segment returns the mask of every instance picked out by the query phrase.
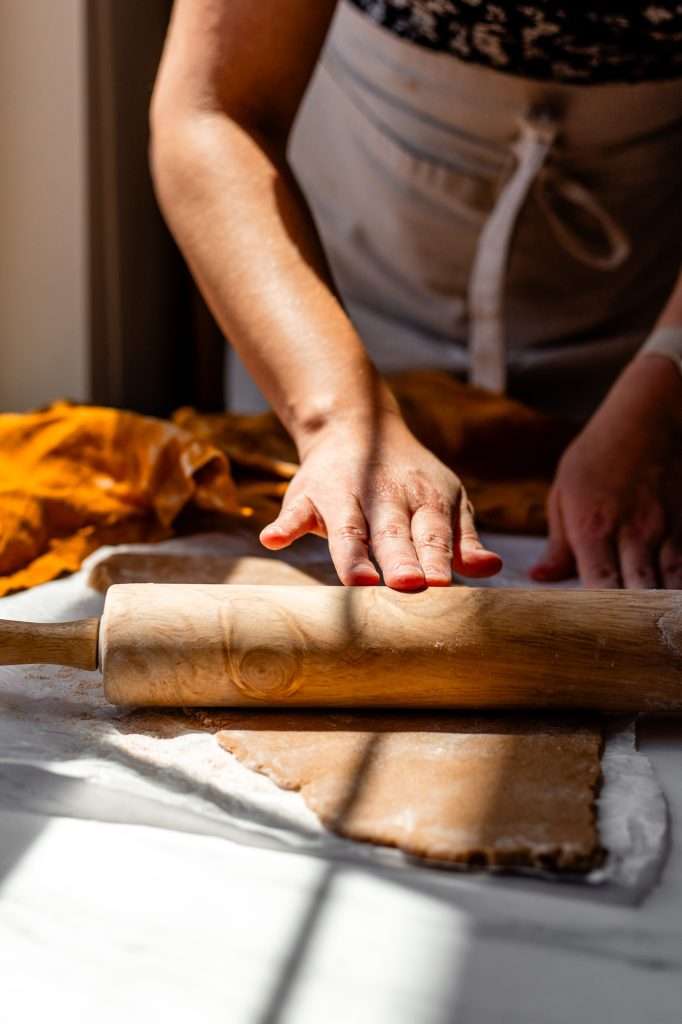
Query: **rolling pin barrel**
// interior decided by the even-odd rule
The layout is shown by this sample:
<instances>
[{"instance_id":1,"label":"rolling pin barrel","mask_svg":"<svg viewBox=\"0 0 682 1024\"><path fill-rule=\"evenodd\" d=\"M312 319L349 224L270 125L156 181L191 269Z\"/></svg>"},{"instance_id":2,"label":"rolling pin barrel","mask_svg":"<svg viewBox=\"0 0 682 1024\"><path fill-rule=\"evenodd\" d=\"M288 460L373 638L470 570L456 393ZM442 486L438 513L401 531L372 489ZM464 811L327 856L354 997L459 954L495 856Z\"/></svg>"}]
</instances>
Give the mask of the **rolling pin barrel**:
<instances>
[{"instance_id":1,"label":"rolling pin barrel","mask_svg":"<svg viewBox=\"0 0 682 1024\"><path fill-rule=\"evenodd\" d=\"M410 708L576 708L615 711L682 710L682 593L670 591L550 591L455 587L405 594L383 588L223 586L219 585L127 584L110 587L100 630L100 655L107 699L118 705L177 706L400 706Z\"/></svg>"}]
</instances>

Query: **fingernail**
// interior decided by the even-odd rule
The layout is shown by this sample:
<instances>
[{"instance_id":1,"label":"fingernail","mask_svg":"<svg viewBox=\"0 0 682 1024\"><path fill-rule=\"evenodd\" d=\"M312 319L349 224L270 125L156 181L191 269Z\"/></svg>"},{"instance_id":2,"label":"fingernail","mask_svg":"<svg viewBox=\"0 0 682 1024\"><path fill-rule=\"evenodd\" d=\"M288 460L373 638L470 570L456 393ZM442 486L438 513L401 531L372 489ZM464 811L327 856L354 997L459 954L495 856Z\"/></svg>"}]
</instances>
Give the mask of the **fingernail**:
<instances>
[{"instance_id":1,"label":"fingernail","mask_svg":"<svg viewBox=\"0 0 682 1024\"><path fill-rule=\"evenodd\" d=\"M477 564L488 563L497 564L501 567L503 563L501 556L486 550L473 553L479 556L473 559L468 558L469 553L468 551L463 559L471 564L473 562Z\"/></svg>"},{"instance_id":2,"label":"fingernail","mask_svg":"<svg viewBox=\"0 0 682 1024\"><path fill-rule=\"evenodd\" d=\"M358 564L351 566L349 572L353 576L358 576L369 577L378 579L379 575L376 569L368 563L358 563Z\"/></svg>"},{"instance_id":3,"label":"fingernail","mask_svg":"<svg viewBox=\"0 0 682 1024\"><path fill-rule=\"evenodd\" d=\"M430 580L449 580L452 576L452 572L446 569L439 567L433 567L426 565L423 568L423 572L426 578Z\"/></svg>"},{"instance_id":4,"label":"fingernail","mask_svg":"<svg viewBox=\"0 0 682 1024\"><path fill-rule=\"evenodd\" d=\"M412 576L421 577L424 575L422 569L418 566L413 564L405 563L394 566L391 570L393 574L401 576Z\"/></svg>"},{"instance_id":5,"label":"fingernail","mask_svg":"<svg viewBox=\"0 0 682 1024\"><path fill-rule=\"evenodd\" d=\"M558 570L556 566L549 564L545 564L541 565L535 566L529 570L529 576L530 578L540 582L554 582Z\"/></svg>"},{"instance_id":6,"label":"fingernail","mask_svg":"<svg viewBox=\"0 0 682 1024\"><path fill-rule=\"evenodd\" d=\"M487 556L494 553L485 548L480 542L469 541L461 543L461 550L471 555L483 555Z\"/></svg>"},{"instance_id":7,"label":"fingernail","mask_svg":"<svg viewBox=\"0 0 682 1024\"><path fill-rule=\"evenodd\" d=\"M275 544L279 544L286 543L289 537L288 533L274 526L270 526L261 531L260 538L261 543L271 542Z\"/></svg>"}]
</instances>

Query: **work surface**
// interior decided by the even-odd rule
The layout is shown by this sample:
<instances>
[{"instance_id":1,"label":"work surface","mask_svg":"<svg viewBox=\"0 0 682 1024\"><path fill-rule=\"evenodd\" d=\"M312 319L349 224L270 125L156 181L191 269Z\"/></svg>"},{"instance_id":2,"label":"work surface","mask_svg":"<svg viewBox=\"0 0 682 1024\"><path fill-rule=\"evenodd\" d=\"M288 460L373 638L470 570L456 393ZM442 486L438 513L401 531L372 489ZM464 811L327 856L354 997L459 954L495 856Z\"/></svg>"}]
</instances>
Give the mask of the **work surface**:
<instances>
[{"instance_id":1,"label":"work surface","mask_svg":"<svg viewBox=\"0 0 682 1024\"><path fill-rule=\"evenodd\" d=\"M682 999L682 719L646 720L639 724L640 745L654 765L670 805L672 846L660 885L638 906L602 888L529 880L460 875L416 866L383 865L307 849L293 839L270 842L243 804L239 830L222 827L219 813L202 817L195 795L176 779L172 795L158 788L140 760L118 757L115 773L103 774L94 747L90 769L84 771L83 750L73 751L74 732L65 729L58 670L2 670L0 704L5 725L0 734L0 968L4 1012L28 1020L75 1021L91 1016L102 1022L162 1014L164 1021L240 1022L437 1022L555 1024L614 1017L620 1022L680 1023ZM0 616L64 619L98 612L102 597L87 590L84 573L0 602ZM530 561L535 542L507 539L501 543L508 569L501 583L527 585L518 568ZM17 687L23 684L37 696L34 713L27 713ZM80 743L87 743L88 721L83 718Z\"/></svg>"}]
</instances>

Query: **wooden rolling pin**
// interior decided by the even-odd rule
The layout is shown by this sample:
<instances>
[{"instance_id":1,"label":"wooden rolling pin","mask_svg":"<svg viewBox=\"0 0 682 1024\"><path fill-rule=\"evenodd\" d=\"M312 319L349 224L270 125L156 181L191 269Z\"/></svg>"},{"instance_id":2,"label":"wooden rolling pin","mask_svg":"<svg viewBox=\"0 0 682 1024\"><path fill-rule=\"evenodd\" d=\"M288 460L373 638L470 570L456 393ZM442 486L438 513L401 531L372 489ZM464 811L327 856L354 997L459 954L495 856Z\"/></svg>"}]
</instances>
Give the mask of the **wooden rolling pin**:
<instances>
[{"instance_id":1,"label":"wooden rolling pin","mask_svg":"<svg viewBox=\"0 0 682 1024\"><path fill-rule=\"evenodd\" d=\"M441 708L578 708L628 712L682 710L682 591L551 591L455 587L405 594L381 587L366 588L180 584L128 584L109 587L102 618L56 624L0 623L0 664L49 663L103 671L105 696L116 705L179 706L375 706Z\"/></svg>"}]
</instances>

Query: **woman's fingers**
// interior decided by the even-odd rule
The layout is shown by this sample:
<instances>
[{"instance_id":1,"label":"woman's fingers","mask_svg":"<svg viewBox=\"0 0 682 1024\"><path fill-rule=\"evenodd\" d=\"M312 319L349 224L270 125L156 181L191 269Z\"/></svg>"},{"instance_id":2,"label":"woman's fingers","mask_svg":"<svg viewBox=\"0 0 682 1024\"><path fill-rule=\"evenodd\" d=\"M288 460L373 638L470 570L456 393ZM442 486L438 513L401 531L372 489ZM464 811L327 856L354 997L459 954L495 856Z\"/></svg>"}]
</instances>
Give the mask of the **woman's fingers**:
<instances>
[{"instance_id":1,"label":"woman's fingers","mask_svg":"<svg viewBox=\"0 0 682 1024\"><path fill-rule=\"evenodd\" d=\"M550 518L559 555L566 552L561 537L570 546L581 582L588 589L644 589L655 588L659 585L658 552L662 537L664 522L663 511L652 495L647 494L623 516L622 511L603 503L590 506L587 501L580 502L577 498L567 504L564 520L558 522L560 510L550 505Z\"/></svg>"},{"instance_id":2,"label":"woman's fingers","mask_svg":"<svg viewBox=\"0 0 682 1024\"><path fill-rule=\"evenodd\" d=\"M591 589L619 589L622 585L616 550L616 545L613 539L609 538L596 537L587 535L577 537L574 546L576 563L580 579L584 587Z\"/></svg>"},{"instance_id":3,"label":"woman's fingers","mask_svg":"<svg viewBox=\"0 0 682 1024\"><path fill-rule=\"evenodd\" d=\"M352 502L325 516L317 510L311 499L304 495L287 503L286 498L278 517L261 532L260 539L264 546L272 550L284 548L308 533L328 538L330 554L340 580L346 585L371 585L379 582L380 577L369 557L368 549L367 526L358 502Z\"/></svg>"},{"instance_id":4,"label":"woman's fingers","mask_svg":"<svg viewBox=\"0 0 682 1024\"><path fill-rule=\"evenodd\" d=\"M420 562L427 586L448 586L452 581L453 549L453 535L450 513L433 506L425 505L417 508L412 518L411 531L416 553Z\"/></svg>"},{"instance_id":5,"label":"woman's fingers","mask_svg":"<svg viewBox=\"0 0 682 1024\"><path fill-rule=\"evenodd\" d=\"M285 497L283 505L276 519L261 531L260 540L265 547L271 550L277 550L287 547L296 540L308 533L315 533L321 536L325 535L324 525L313 504L305 495L290 501Z\"/></svg>"},{"instance_id":6,"label":"woman's fingers","mask_svg":"<svg viewBox=\"0 0 682 1024\"><path fill-rule=\"evenodd\" d=\"M575 558L564 536L550 536L543 557L531 569L529 574L532 579L538 582L558 582L573 578L576 574Z\"/></svg>"},{"instance_id":7,"label":"woman's fingers","mask_svg":"<svg viewBox=\"0 0 682 1024\"><path fill-rule=\"evenodd\" d=\"M564 533L571 547L580 581L588 589L619 589L622 585L619 566L617 546L618 519L615 510L596 504L590 505L576 497L569 501L562 502L559 495Z\"/></svg>"},{"instance_id":8,"label":"woman's fingers","mask_svg":"<svg viewBox=\"0 0 682 1024\"><path fill-rule=\"evenodd\" d=\"M574 556L565 532L558 495L556 491L551 491L547 506L549 533L547 545L544 553L540 560L531 568L530 573L531 578L538 582L558 582L575 576L576 568Z\"/></svg>"},{"instance_id":9,"label":"woman's fingers","mask_svg":"<svg viewBox=\"0 0 682 1024\"><path fill-rule=\"evenodd\" d=\"M455 516L455 532L453 550L453 565L456 572L467 577L482 578L494 575L502 569L502 560L499 555L485 548L481 541L475 526L473 508L465 492L462 488Z\"/></svg>"},{"instance_id":10,"label":"woman's fingers","mask_svg":"<svg viewBox=\"0 0 682 1024\"><path fill-rule=\"evenodd\" d=\"M335 494L342 499L337 506L327 500L319 503L301 491L294 497L289 489L278 517L261 532L261 541L266 548L276 550L286 547L310 532L328 539L330 553L341 582L347 585L374 585L382 579L370 556L370 551L378 565L386 585L397 590L413 590L428 586L448 586L452 581L453 566L460 574L471 577L486 577L498 572L502 564L501 557L483 547L475 527L472 508L463 490L455 491L454 508L451 497L437 497L414 508L406 493L398 487L391 491L385 486L369 500L365 513L358 500L345 491Z\"/></svg>"},{"instance_id":11,"label":"woman's fingers","mask_svg":"<svg viewBox=\"0 0 682 1024\"><path fill-rule=\"evenodd\" d=\"M476 529L471 505L463 491L453 518L433 504L418 507L412 516L406 501L401 496L375 503L369 514L369 527L359 503L355 500L323 516L305 494L285 502L277 518L261 532L261 543L272 551L283 548L309 533L328 538L330 553L341 582L347 585L375 585L381 580L369 554L370 545L387 586L404 591L429 586L447 586L452 580L452 569L467 577L488 577L498 572L502 564L500 557L483 546ZM682 539L670 537L660 548L663 516L648 508L647 519L630 520L619 527L602 514L572 516L569 506L568 524L564 523L558 496L553 496L548 506L550 534L544 557L531 569L531 578L544 582L564 580L577 572L583 585L589 588L682 589Z\"/></svg>"},{"instance_id":12,"label":"woman's fingers","mask_svg":"<svg viewBox=\"0 0 682 1024\"><path fill-rule=\"evenodd\" d=\"M624 528L620 533L618 539L618 551L620 566L620 575L623 587L627 589L655 589L658 585L656 566L656 551L654 547L644 543L632 530Z\"/></svg>"},{"instance_id":13,"label":"woman's fingers","mask_svg":"<svg viewBox=\"0 0 682 1024\"><path fill-rule=\"evenodd\" d=\"M661 547L659 558L659 568L661 583L665 589L682 589L682 536L672 536L665 541Z\"/></svg>"},{"instance_id":14,"label":"woman's fingers","mask_svg":"<svg viewBox=\"0 0 682 1024\"><path fill-rule=\"evenodd\" d=\"M386 499L373 503L368 512L370 531L370 540L373 553L381 569L386 585L395 589L404 590L417 589L425 585L425 576L416 553L411 533L410 515L406 502L397 497L393 499Z\"/></svg>"},{"instance_id":15,"label":"woman's fingers","mask_svg":"<svg viewBox=\"0 0 682 1024\"><path fill-rule=\"evenodd\" d=\"M664 519L662 509L652 499L643 502L641 514L632 513L619 525L616 515L611 515L597 508L587 515L577 500L568 506L568 530L564 525L558 492L552 492L548 506L550 534L547 548L542 558L531 570L531 578L541 582L559 581L574 575L576 567L583 585L589 588L603 588L654 589L662 579L666 586L672 586L675 579L682 585L682 554L678 557L675 545L670 541L660 556L660 571L658 549L661 542Z\"/></svg>"},{"instance_id":16,"label":"woman's fingers","mask_svg":"<svg viewBox=\"0 0 682 1024\"><path fill-rule=\"evenodd\" d=\"M621 527L618 537L618 548L623 586L629 589L656 589L659 585L658 560L658 550L662 540L664 522L663 513L652 500L644 510L644 515L631 519Z\"/></svg>"},{"instance_id":17,"label":"woman's fingers","mask_svg":"<svg viewBox=\"0 0 682 1024\"><path fill-rule=\"evenodd\" d=\"M368 532L365 518L358 504L354 503L327 516L327 532L330 554L339 578L343 584L348 586L375 585L380 582L380 576L370 559L368 549Z\"/></svg>"}]
</instances>

